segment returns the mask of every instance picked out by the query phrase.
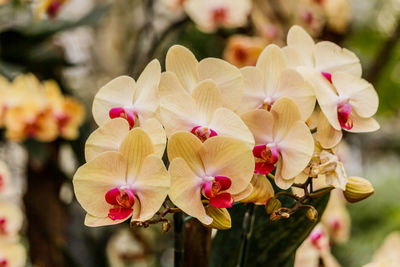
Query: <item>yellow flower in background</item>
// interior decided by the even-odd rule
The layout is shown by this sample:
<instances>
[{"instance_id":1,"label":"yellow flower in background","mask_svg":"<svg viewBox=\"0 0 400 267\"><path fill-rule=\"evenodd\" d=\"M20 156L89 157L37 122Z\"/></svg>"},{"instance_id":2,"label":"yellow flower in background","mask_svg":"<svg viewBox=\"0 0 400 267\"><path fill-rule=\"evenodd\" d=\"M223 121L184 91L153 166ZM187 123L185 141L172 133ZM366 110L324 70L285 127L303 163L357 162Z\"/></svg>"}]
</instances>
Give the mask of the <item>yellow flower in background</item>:
<instances>
[{"instance_id":1,"label":"yellow flower in background","mask_svg":"<svg viewBox=\"0 0 400 267\"><path fill-rule=\"evenodd\" d=\"M235 28L245 26L252 6L251 0L234 0L236 1L228 0L186 0L184 4L184 9L190 18L195 22L199 29L205 32L213 32L220 28Z\"/></svg>"},{"instance_id":2,"label":"yellow flower in background","mask_svg":"<svg viewBox=\"0 0 400 267\"><path fill-rule=\"evenodd\" d=\"M0 241L0 266L21 267L26 266L27 260L27 254L26 250L22 244L14 242Z\"/></svg>"},{"instance_id":3,"label":"yellow flower in background","mask_svg":"<svg viewBox=\"0 0 400 267\"><path fill-rule=\"evenodd\" d=\"M99 126L100 126L110 119L121 117L127 120L131 128L140 124L141 121L150 118L155 117L158 105L158 88L161 72L161 67L158 60L154 60L148 64L136 82L134 79L128 76L121 76L114 79L101 88L96 95L93 104L92 110L94 119Z\"/></svg>"},{"instance_id":4,"label":"yellow flower in background","mask_svg":"<svg viewBox=\"0 0 400 267\"><path fill-rule=\"evenodd\" d=\"M39 0L39 2L37 5L35 13L36 18L41 18L45 15L50 18L52 19L56 17L64 4L70 1L71 0Z\"/></svg>"},{"instance_id":5,"label":"yellow flower in background","mask_svg":"<svg viewBox=\"0 0 400 267\"><path fill-rule=\"evenodd\" d=\"M171 178L171 187L169 192L169 196L172 202L184 212L196 218L204 224L208 225L212 223L212 218L207 215L203 204L202 199L209 201L209 205L219 208L224 208L232 206L233 202L244 198L248 196L252 189L250 182L253 176L254 164L254 160L250 149L244 143L232 138L220 136L208 139L203 143L195 136L186 132L178 132L170 137L168 147L168 157L170 161L169 171Z\"/></svg>"},{"instance_id":6,"label":"yellow flower in background","mask_svg":"<svg viewBox=\"0 0 400 267\"><path fill-rule=\"evenodd\" d=\"M14 241L18 240L18 233L22 227L23 221L23 215L20 207L15 204L9 203L4 201L0 201L0 240Z\"/></svg>"},{"instance_id":7,"label":"yellow flower in background","mask_svg":"<svg viewBox=\"0 0 400 267\"><path fill-rule=\"evenodd\" d=\"M266 174L272 172L277 165L275 176L275 182L280 188L287 189L292 185L296 176L302 172L309 162L312 156L314 148L314 142L309 129L303 120L301 120L301 115L299 109L295 103L288 98L281 98L271 107L271 112L261 109L250 111L241 116L244 121L254 136L256 145L253 150L253 154L256 159L255 166L255 173L260 174Z\"/></svg>"},{"instance_id":8,"label":"yellow flower in background","mask_svg":"<svg viewBox=\"0 0 400 267\"><path fill-rule=\"evenodd\" d=\"M223 107L233 110L235 110L239 104L242 96L243 88L243 78L239 69L227 62L223 60L215 58L206 58L198 62L196 58L190 50L182 46L174 45L168 51L166 58L166 72L162 75L160 83L160 93L161 97L178 92L183 88L187 93L191 94L197 86L199 82L209 79L213 80L216 84L221 94Z\"/></svg>"},{"instance_id":9,"label":"yellow flower in background","mask_svg":"<svg viewBox=\"0 0 400 267\"><path fill-rule=\"evenodd\" d=\"M186 0L161 0L162 4L164 5L169 9L173 11L181 11Z\"/></svg>"},{"instance_id":10,"label":"yellow flower in background","mask_svg":"<svg viewBox=\"0 0 400 267\"><path fill-rule=\"evenodd\" d=\"M256 67L246 67L241 69L244 79L244 87L242 100L237 110L239 114L259 108L270 110L274 103L279 99L283 97L288 97L296 103L300 109L302 119L305 120L310 116L314 109L315 103L315 98L313 90L310 86L298 72L292 69L288 69L288 65L283 52L278 46L271 44L264 49L257 61Z\"/></svg>"},{"instance_id":11,"label":"yellow flower in background","mask_svg":"<svg viewBox=\"0 0 400 267\"><path fill-rule=\"evenodd\" d=\"M389 234L385 239L383 243L375 253L373 257L372 262L363 267L395 267L400 265L400 256L399 252L400 248L400 231L396 231Z\"/></svg>"},{"instance_id":12,"label":"yellow flower in background","mask_svg":"<svg viewBox=\"0 0 400 267\"><path fill-rule=\"evenodd\" d=\"M229 37L223 54L223 58L230 63L234 65L239 68L247 66L255 66L258 58L265 46L267 45L267 41L260 37L252 37L244 35L234 35Z\"/></svg>"},{"instance_id":13,"label":"yellow flower in background","mask_svg":"<svg viewBox=\"0 0 400 267\"><path fill-rule=\"evenodd\" d=\"M223 107L223 103L222 96L216 84L213 80L208 79L198 83L190 95L177 83L176 87L170 87L176 90L161 98L160 103L160 115L168 137L178 131L185 131L190 132L198 137L202 141L215 136L227 136L236 138L246 143L250 147L254 146L254 139L250 131L237 114L230 110Z\"/></svg>"},{"instance_id":14,"label":"yellow flower in background","mask_svg":"<svg viewBox=\"0 0 400 267\"><path fill-rule=\"evenodd\" d=\"M324 9L325 14L327 18L327 26L332 30L338 33L342 33L342 34L346 32L350 23L352 14L351 13L351 5L349 0L324 0L319 2Z\"/></svg>"},{"instance_id":15,"label":"yellow flower in background","mask_svg":"<svg viewBox=\"0 0 400 267\"><path fill-rule=\"evenodd\" d=\"M170 184L170 179L167 171L162 161L158 156L154 155L154 148L151 140L148 134L143 130L138 127L130 131L120 146L118 152L111 151L102 153L87 163L80 167L74 176L73 181L75 194L80 204L87 212L85 223L88 226L98 226L115 224L120 223L132 217L131 221L142 221L149 220L159 210L167 195Z\"/></svg>"},{"instance_id":16,"label":"yellow flower in background","mask_svg":"<svg viewBox=\"0 0 400 267\"><path fill-rule=\"evenodd\" d=\"M102 153L109 151L118 151L123 141L130 132L129 124L124 118L116 118L105 123L92 133L88 138L85 145L85 155L86 161L90 161ZM149 119L142 122L139 128L143 129L150 137L156 155L161 158L164 154L166 143L166 137L165 132L161 124L155 119Z\"/></svg>"}]
</instances>

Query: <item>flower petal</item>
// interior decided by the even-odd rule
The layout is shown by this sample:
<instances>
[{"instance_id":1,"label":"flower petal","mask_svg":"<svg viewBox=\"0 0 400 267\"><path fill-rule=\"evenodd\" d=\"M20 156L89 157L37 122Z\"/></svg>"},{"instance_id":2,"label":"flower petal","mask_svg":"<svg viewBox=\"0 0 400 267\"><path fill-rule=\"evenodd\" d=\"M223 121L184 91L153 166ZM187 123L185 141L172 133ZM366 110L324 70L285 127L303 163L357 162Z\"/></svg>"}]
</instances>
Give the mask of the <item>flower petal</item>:
<instances>
[{"instance_id":1,"label":"flower petal","mask_svg":"<svg viewBox=\"0 0 400 267\"><path fill-rule=\"evenodd\" d=\"M233 199L235 200L233 201L240 201L245 198L246 198L250 195L253 190L253 187L251 183L244 189L244 190L236 194L231 194Z\"/></svg>"},{"instance_id":2,"label":"flower petal","mask_svg":"<svg viewBox=\"0 0 400 267\"><path fill-rule=\"evenodd\" d=\"M231 64L223 60L215 58L206 58L199 62L197 67L200 80L211 79L216 83L221 93L223 105L225 107L232 110L235 110L239 104L242 96L243 88L243 78L241 73L239 69Z\"/></svg>"},{"instance_id":3,"label":"flower petal","mask_svg":"<svg viewBox=\"0 0 400 267\"><path fill-rule=\"evenodd\" d=\"M352 112L350 115L350 120L354 121L353 122L353 126L350 130L346 130L346 131L355 133L366 132L372 132L377 130L381 127L380 126L376 120L372 118L363 118L359 116L356 112Z\"/></svg>"},{"instance_id":4,"label":"flower petal","mask_svg":"<svg viewBox=\"0 0 400 267\"><path fill-rule=\"evenodd\" d=\"M222 99L221 94L216 84L213 80L208 79L199 83L193 91L192 96L196 103L196 112L197 121L202 125L207 125L211 121L214 111L222 106Z\"/></svg>"},{"instance_id":5,"label":"flower petal","mask_svg":"<svg viewBox=\"0 0 400 267\"><path fill-rule=\"evenodd\" d=\"M197 71L197 67L198 61L190 50L185 47L178 45L173 45L168 51L166 57L166 70L169 71L174 72L183 86L187 92L191 93L199 80Z\"/></svg>"},{"instance_id":6,"label":"flower petal","mask_svg":"<svg viewBox=\"0 0 400 267\"><path fill-rule=\"evenodd\" d=\"M146 132L149 136L153 145L154 151L154 152L157 156L161 158L164 154L165 149L166 145L166 135L164 129L158 120L157 120L153 118L143 121L140 122L140 128L141 128L146 131Z\"/></svg>"},{"instance_id":7,"label":"flower petal","mask_svg":"<svg viewBox=\"0 0 400 267\"><path fill-rule=\"evenodd\" d=\"M332 74L337 71L342 71L356 76L361 77L362 70L360 62L358 58L354 53L331 42L327 41L323 41L315 44L315 54L316 66L319 71L327 72Z\"/></svg>"},{"instance_id":8,"label":"flower petal","mask_svg":"<svg viewBox=\"0 0 400 267\"><path fill-rule=\"evenodd\" d=\"M176 158L171 161L169 168L169 172L171 179L171 185L169 193L169 197L174 204L187 214L196 218L201 222L207 225L212 223L212 218L207 215L205 209L201 200L201 191L202 179L195 174L191 169L184 159L180 158Z\"/></svg>"},{"instance_id":9,"label":"flower petal","mask_svg":"<svg viewBox=\"0 0 400 267\"><path fill-rule=\"evenodd\" d=\"M170 185L170 178L162 160L158 157L154 155L149 155L151 156L146 157L143 163L143 165L139 174L133 185L133 189L135 193L139 199L140 203L140 214L138 218L132 218L132 221L144 221L150 219L159 210L167 195Z\"/></svg>"},{"instance_id":10,"label":"flower petal","mask_svg":"<svg viewBox=\"0 0 400 267\"><path fill-rule=\"evenodd\" d=\"M138 128L133 128L129 133L122 143L120 147L120 152L126 160L128 165L127 176L127 183L131 184L136 180L137 176L140 171L142 167L143 162L146 157L154 152L154 148L151 140L148 134L142 129Z\"/></svg>"},{"instance_id":11,"label":"flower petal","mask_svg":"<svg viewBox=\"0 0 400 267\"><path fill-rule=\"evenodd\" d=\"M266 204L266 203L274 194L274 190L270 182L267 177L264 176L266 175L254 175L251 181L251 182L253 189L250 195L244 199L241 200L241 202L247 203L251 202L257 205L261 205Z\"/></svg>"},{"instance_id":12,"label":"flower petal","mask_svg":"<svg viewBox=\"0 0 400 267\"><path fill-rule=\"evenodd\" d=\"M89 213L97 217L107 217L108 211L112 206L106 202L105 197L106 193L114 187L124 185L126 184L126 180L125 176L127 168L127 162L119 152L104 152L96 158L80 167L74 175L73 182L75 194L80 205Z\"/></svg>"},{"instance_id":13,"label":"flower petal","mask_svg":"<svg viewBox=\"0 0 400 267\"><path fill-rule=\"evenodd\" d=\"M244 142L232 138L220 136L216 136L205 141L200 151L200 154L207 176L226 176L232 180L232 186L226 191L232 194L236 194L244 190L250 182L254 171L254 158L251 150Z\"/></svg>"},{"instance_id":14,"label":"flower petal","mask_svg":"<svg viewBox=\"0 0 400 267\"><path fill-rule=\"evenodd\" d=\"M245 67L239 70L242 72L244 82L244 86L242 98L239 106L236 111L238 114L242 114L248 111L253 110L259 107L263 102L266 96L264 91L263 78L262 74L258 68L254 67Z\"/></svg>"},{"instance_id":15,"label":"flower petal","mask_svg":"<svg viewBox=\"0 0 400 267\"><path fill-rule=\"evenodd\" d=\"M196 136L191 133L187 132L177 132L170 137L168 141L168 145L167 150L168 154L168 158L170 162L178 157L186 161L187 164L190 168L196 175L200 177L204 177L204 169L202 161L199 152L202 146L202 142ZM216 137L210 138L212 139Z\"/></svg>"},{"instance_id":16,"label":"flower petal","mask_svg":"<svg viewBox=\"0 0 400 267\"><path fill-rule=\"evenodd\" d=\"M320 113L317 127L317 131L315 135L316 140L319 142L322 147L327 149L335 147L340 141L342 137L342 130L337 130L331 126L331 125L328 121L325 116L321 111Z\"/></svg>"},{"instance_id":17,"label":"flower petal","mask_svg":"<svg viewBox=\"0 0 400 267\"><path fill-rule=\"evenodd\" d=\"M133 97L135 93L136 88L136 84L133 78L126 76L119 76L108 83L99 90L96 95L93 102L92 110L94 119L96 123L100 126L106 121L110 119L109 114L110 109L115 107L132 106Z\"/></svg>"},{"instance_id":18,"label":"flower petal","mask_svg":"<svg viewBox=\"0 0 400 267\"><path fill-rule=\"evenodd\" d=\"M85 145L85 157L86 161L90 161L100 154L107 151L118 151L120 145L129 132L129 123L124 119L120 118L116 118L109 121L107 121L92 133L88 138Z\"/></svg>"},{"instance_id":19,"label":"flower petal","mask_svg":"<svg viewBox=\"0 0 400 267\"><path fill-rule=\"evenodd\" d=\"M168 72L163 72L161 75L159 87L159 92L160 98L165 97L163 96L173 95L177 94L188 93L182 86L175 73L166 71Z\"/></svg>"},{"instance_id":20,"label":"flower petal","mask_svg":"<svg viewBox=\"0 0 400 267\"><path fill-rule=\"evenodd\" d=\"M287 68L287 63L284 55L281 49L277 45L271 44L265 48L259 57L256 66L261 72L263 76L265 94L270 96L274 94L278 88L278 83L281 76L281 72Z\"/></svg>"},{"instance_id":21,"label":"flower petal","mask_svg":"<svg viewBox=\"0 0 400 267\"><path fill-rule=\"evenodd\" d=\"M288 47L295 49L298 54L301 58L302 63L303 62L302 66L310 66L308 67L314 66L314 42L313 40L304 29L299 26L296 25L291 27L288 33L287 37L287 41Z\"/></svg>"},{"instance_id":22,"label":"flower petal","mask_svg":"<svg viewBox=\"0 0 400 267\"><path fill-rule=\"evenodd\" d=\"M301 120L301 115L299 109L293 100L285 97L280 99L274 103L271 109L271 113L274 117L273 136L274 142L278 143L285 138L285 137L289 132L292 128L293 124L300 120Z\"/></svg>"},{"instance_id":23,"label":"flower petal","mask_svg":"<svg viewBox=\"0 0 400 267\"><path fill-rule=\"evenodd\" d=\"M134 100L134 109L138 114L140 119L146 119L154 116L157 109L158 103L158 86L160 81L161 71L161 67L159 61L155 59L149 63L143 71L137 81L137 89L135 93Z\"/></svg>"},{"instance_id":24,"label":"flower petal","mask_svg":"<svg viewBox=\"0 0 400 267\"><path fill-rule=\"evenodd\" d=\"M127 220L132 216L130 215L123 219L117 220L113 220L108 217L98 217L88 214L86 214L84 223L86 226L93 227L105 226L118 224L123 222Z\"/></svg>"},{"instance_id":25,"label":"flower petal","mask_svg":"<svg viewBox=\"0 0 400 267\"><path fill-rule=\"evenodd\" d=\"M362 117L367 118L373 116L377 111L379 103L378 96L372 84L361 78L342 72L336 72L332 74L332 81L335 87L339 94L350 98L350 104L358 114Z\"/></svg>"},{"instance_id":26,"label":"flower petal","mask_svg":"<svg viewBox=\"0 0 400 267\"><path fill-rule=\"evenodd\" d=\"M212 120L208 127L216 131L218 135L232 137L240 140L244 142L251 148L254 146L254 139L252 134L249 129L239 116L232 111L228 109L224 108L219 108L214 112Z\"/></svg>"},{"instance_id":27,"label":"flower petal","mask_svg":"<svg viewBox=\"0 0 400 267\"><path fill-rule=\"evenodd\" d=\"M282 167L281 174L282 178L287 180L292 179L302 172L309 162L311 158L314 151L314 141L311 134L309 129L305 123L301 121L296 121L292 126L289 132L285 137L278 145L281 154L282 162Z\"/></svg>"},{"instance_id":28,"label":"flower petal","mask_svg":"<svg viewBox=\"0 0 400 267\"><path fill-rule=\"evenodd\" d=\"M271 113L267 111L262 109L258 109L244 113L241 117L243 121L247 126L253 135L255 140L255 144L267 144L273 142L273 129L274 121L273 117Z\"/></svg>"},{"instance_id":29,"label":"flower petal","mask_svg":"<svg viewBox=\"0 0 400 267\"><path fill-rule=\"evenodd\" d=\"M295 178L289 179L284 179L281 174L282 172L282 168L283 164L281 159L280 161L278 161L276 170L275 174L275 178L274 180L276 185L280 188L285 190L291 187L295 180Z\"/></svg>"}]
</instances>

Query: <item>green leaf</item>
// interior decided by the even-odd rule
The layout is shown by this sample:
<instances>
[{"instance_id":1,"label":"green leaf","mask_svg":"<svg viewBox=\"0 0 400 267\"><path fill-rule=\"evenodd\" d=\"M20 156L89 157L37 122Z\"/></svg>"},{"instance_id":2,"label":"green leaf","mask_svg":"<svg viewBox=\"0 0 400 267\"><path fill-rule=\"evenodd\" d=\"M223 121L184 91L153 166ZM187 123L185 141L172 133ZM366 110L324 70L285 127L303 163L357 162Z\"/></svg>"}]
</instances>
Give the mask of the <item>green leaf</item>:
<instances>
[{"instance_id":1,"label":"green leaf","mask_svg":"<svg viewBox=\"0 0 400 267\"><path fill-rule=\"evenodd\" d=\"M283 219L273 222L269 221L269 216L266 214L264 206L256 206L254 211L255 217L252 233L247 246L245 261L245 266L266 266L270 267L279 266L291 266L293 261L296 250L306 238L317 223L318 222L311 222L305 215L307 209L300 209L288 219ZM219 231L213 241L210 262L211 267L223 266L226 267L237 267L238 263L243 233L242 225L248 205L240 204L229 209L232 219L232 228L224 231ZM313 199L313 206L317 209L319 214L322 215L329 199L329 193L319 198ZM283 206L290 207L290 200L282 198Z\"/></svg>"}]
</instances>

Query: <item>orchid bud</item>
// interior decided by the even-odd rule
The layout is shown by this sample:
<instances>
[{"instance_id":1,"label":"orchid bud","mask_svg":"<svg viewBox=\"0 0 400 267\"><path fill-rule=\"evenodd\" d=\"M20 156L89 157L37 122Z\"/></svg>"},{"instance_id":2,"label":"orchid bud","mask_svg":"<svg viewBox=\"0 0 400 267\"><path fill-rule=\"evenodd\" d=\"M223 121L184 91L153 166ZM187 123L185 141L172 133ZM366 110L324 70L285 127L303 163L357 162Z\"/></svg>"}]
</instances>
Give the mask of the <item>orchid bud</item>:
<instances>
[{"instance_id":1,"label":"orchid bud","mask_svg":"<svg viewBox=\"0 0 400 267\"><path fill-rule=\"evenodd\" d=\"M374 193L374 189L371 183L367 180L363 178L359 177L348 177L348 182L346 185L346 190L344 191L344 195L347 201L351 203L354 203L363 200L367 198Z\"/></svg>"},{"instance_id":2,"label":"orchid bud","mask_svg":"<svg viewBox=\"0 0 400 267\"><path fill-rule=\"evenodd\" d=\"M280 220L282 217L280 212L276 211L275 211L270 215L270 219L272 222Z\"/></svg>"},{"instance_id":3,"label":"orchid bud","mask_svg":"<svg viewBox=\"0 0 400 267\"><path fill-rule=\"evenodd\" d=\"M280 208L281 208L282 205L280 201L276 198L270 198L267 203L266 208L267 215L268 214L272 214L272 213Z\"/></svg>"},{"instance_id":4,"label":"orchid bud","mask_svg":"<svg viewBox=\"0 0 400 267\"><path fill-rule=\"evenodd\" d=\"M231 218L229 213L226 208L217 208L209 204L206 208L206 212L209 217L213 218L213 222L209 225L204 225L207 227L214 228L220 230L225 230L231 228Z\"/></svg>"},{"instance_id":5,"label":"orchid bud","mask_svg":"<svg viewBox=\"0 0 400 267\"><path fill-rule=\"evenodd\" d=\"M171 223L168 221L166 221L162 223L162 231L163 233L167 233L170 229L171 227Z\"/></svg>"},{"instance_id":6,"label":"orchid bud","mask_svg":"<svg viewBox=\"0 0 400 267\"><path fill-rule=\"evenodd\" d=\"M318 218L318 212L314 207L310 207L307 211L306 214L307 218L311 220L309 221L315 222Z\"/></svg>"}]
</instances>

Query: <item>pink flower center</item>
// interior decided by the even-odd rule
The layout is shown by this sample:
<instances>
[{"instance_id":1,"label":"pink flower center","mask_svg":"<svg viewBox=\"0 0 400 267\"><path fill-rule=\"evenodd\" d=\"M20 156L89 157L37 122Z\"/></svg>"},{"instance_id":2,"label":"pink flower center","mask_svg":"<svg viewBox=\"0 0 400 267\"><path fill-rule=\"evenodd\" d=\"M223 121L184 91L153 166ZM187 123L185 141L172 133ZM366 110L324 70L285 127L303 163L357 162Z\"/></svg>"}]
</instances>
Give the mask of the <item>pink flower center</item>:
<instances>
[{"instance_id":1,"label":"pink flower center","mask_svg":"<svg viewBox=\"0 0 400 267\"><path fill-rule=\"evenodd\" d=\"M321 72L321 73L332 85L332 77L331 73L325 72Z\"/></svg>"},{"instance_id":2,"label":"pink flower center","mask_svg":"<svg viewBox=\"0 0 400 267\"><path fill-rule=\"evenodd\" d=\"M253 149L253 154L255 158L255 169L254 173L259 174L267 174L271 172L275 167L275 165L279 158L279 150L277 146L273 144L271 145L261 144L263 145L256 145Z\"/></svg>"},{"instance_id":3,"label":"pink flower center","mask_svg":"<svg viewBox=\"0 0 400 267\"><path fill-rule=\"evenodd\" d=\"M206 141L207 139L218 135L215 131L209 128L201 126L195 126L191 131L191 133L198 137L202 142Z\"/></svg>"},{"instance_id":4,"label":"pink flower center","mask_svg":"<svg viewBox=\"0 0 400 267\"><path fill-rule=\"evenodd\" d=\"M119 220L127 218L133 211L132 207L134 204L135 199L135 195L133 190L129 188L115 187L107 192L105 196L106 202L113 206L109 210L108 217L113 220Z\"/></svg>"},{"instance_id":5,"label":"pink flower center","mask_svg":"<svg viewBox=\"0 0 400 267\"><path fill-rule=\"evenodd\" d=\"M65 114L60 114L56 115L56 117L58 125L59 130L65 129L63 128L66 127L71 118L69 115Z\"/></svg>"},{"instance_id":6,"label":"pink flower center","mask_svg":"<svg viewBox=\"0 0 400 267\"><path fill-rule=\"evenodd\" d=\"M5 259L0 259L0 267L7 267L8 265L8 261Z\"/></svg>"},{"instance_id":7,"label":"pink flower center","mask_svg":"<svg viewBox=\"0 0 400 267\"><path fill-rule=\"evenodd\" d=\"M262 104L258 106L258 109L264 109L268 111L270 111L273 104L274 104L275 100L271 97L269 97L269 96L265 98Z\"/></svg>"},{"instance_id":8,"label":"pink flower center","mask_svg":"<svg viewBox=\"0 0 400 267\"><path fill-rule=\"evenodd\" d=\"M248 56L248 54L244 47L237 47L234 51L234 55L236 59L237 60L241 63L244 63L246 60Z\"/></svg>"},{"instance_id":9,"label":"pink flower center","mask_svg":"<svg viewBox=\"0 0 400 267\"><path fill-rule=\"evenodd\" d=\"M7 230L6 228L7 224L7 220L4 218L0 218L0 235L5 235L7 234Z\"/></svg>"},{"instance_id":10,"label":"pink flower center","mask_svg":"<svg viewBox=\"0 0 400 267\"><path fill-rule=\"evenodd\" d=\"M123 118L127 120L130 126L130 130L131 129L134 127L137 117L137 115L135 111L131 108L116 107L109 110L109 116L111 119L118 118Z\"/></svg>"},{"instance_id":11,"label":"pink flower center","mask_svg":"<svg viewBox=\"0 0 400 267\"><path fill-rule=\"evenodd\" d=\"M54 18L58 13L60 9L63 4L62 1L53 0L50 5L49 5L47 9L47 13L49 17Z\"/></svg>"},{"instance_id":12,"label":"pink flower center","mask_svg":"<svg viewBox=\"0 0 400 267\"><path fill-rule=\"evenodd\" d=\"M352 107L350 104L346 103L342 103L340 104L339 104L337 109L338 119L340 124L343 129L349 130L353 128L353 121L350 117L350 115L352 111Z\"/></svg>"},{"instance_id":13,"label":"pink flower center","mask_svg":"<svg viewBox=\"0 0 400 267\"><path fill-rule=\"evenodd\" d=\"M313 23L314 19L314 15L309 11L306 11L302 13L302 18L304 22L308 25L311 25Z\"/></svg>"},{"instance_id":14,"label":"pink flower center","mask_svg":"<svg viewBox=\"0 0 400 267\"><path fill-rule=\"evenodd\" d=\"M2 191L5 185L5 182L3 177L0 173L0 191Z\"/></svg>"},{"instance_id":15,"label":"pink flower center","mask_svg":"<svg viewBox=\"0 0 400 267\"><path fill-rule=\"evenodd\" d=\"M225 21L226 20L228 11L227 10L225 7L219 7L212 10L212 18L215 24L223 24Z\"/></svg>"},{"instance_id":16,"label":"pink flower center","mask_svg":"<svg viewBox=\"0 0 400 267\"><path fill-rule=\"evenodd\" d=\"M336 231L340 230L341 226L341 224L339 220L335 219L336 220L333 220L330 224L333 230Z\"/></svg>"},{"instance_id":17,"label":"pink flower center","mask_svg":"<svg viewBox=\"0 0 400 267\"><path fill-rule=\"evenodd\" d=\"M222 208L231 207L233 203L233 200L231 194L225 191L231 187L231 179L227 177L223 176L216 176L211 179L212 180L208 179L203 183L202 187L204 194L210 201L210 205L218 208Z\"/></svg>"},{"instance_id":18,"label":"pink flower center","mask_svg":"<svg viewBox=\"0 0 400 267\"><path fill-rule=\"evenodd\" d=\"M312 231L312 232L309 237L311 241L311 242L315 247L320 248L320 246L319 242L321 239L323 235L324 234L320 231Z\"/></svg>"}]
</instances>

